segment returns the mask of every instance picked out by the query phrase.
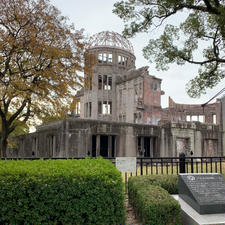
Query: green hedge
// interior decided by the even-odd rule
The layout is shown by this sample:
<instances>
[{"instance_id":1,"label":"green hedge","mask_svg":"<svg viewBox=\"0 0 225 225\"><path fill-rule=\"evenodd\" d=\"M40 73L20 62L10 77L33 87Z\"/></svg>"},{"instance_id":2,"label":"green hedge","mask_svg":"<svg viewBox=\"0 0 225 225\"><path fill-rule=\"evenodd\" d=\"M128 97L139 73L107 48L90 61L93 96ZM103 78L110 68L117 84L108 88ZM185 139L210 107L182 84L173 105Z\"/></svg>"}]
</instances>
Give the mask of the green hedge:
<instances>
[{"instance_id":1,"label":"green hedge","mask_svg":"<svg viewBox=\"0 0 225 225\"><path fill-rule=\"evenodd\" d=\"M155 184L160 183L164 185L166 184L161 177L157 179L155 175L153 179L149 176L140 176L138 177L131 177L128 182L128 188L129 200L137 212L140 218L144 224L153 225L165 225L174 224L178 225L181 224L181 209L179 204L165 189ZM175 177L167 180L172 182L171 180L176 181ZM171 187L168 184L167 187Z\"/></svg>"},{"instance_id":2,"label":"green hedge","mask_svg":"<svg viewBox=\"0 0 225 225\"><path fill-rule=\"evenodd\" d=\"M135 182L139 184L139 185L143 185L143 186L151 184L152 185L156 185L161 187L169 192L169 194L178 194L178 175L150 175L148 176L137 176L139 177L135 178Z\"/></svg>"},{"instance_id":3,"label":"green hedge","mask_svg":"<svg viewBox=\"0 0 225 225\"><path fill-rule=\"evenodd\" d=\"M42 160L34 161L0 161L0 224L40 224L44 225L59 224L77 224L81 225L96 224L124 224L125 218L125 211L123 185L120 173L110 161L101 159L87 159L83 160L50 160L46 161Z\"/></svg>"}]
</instances>

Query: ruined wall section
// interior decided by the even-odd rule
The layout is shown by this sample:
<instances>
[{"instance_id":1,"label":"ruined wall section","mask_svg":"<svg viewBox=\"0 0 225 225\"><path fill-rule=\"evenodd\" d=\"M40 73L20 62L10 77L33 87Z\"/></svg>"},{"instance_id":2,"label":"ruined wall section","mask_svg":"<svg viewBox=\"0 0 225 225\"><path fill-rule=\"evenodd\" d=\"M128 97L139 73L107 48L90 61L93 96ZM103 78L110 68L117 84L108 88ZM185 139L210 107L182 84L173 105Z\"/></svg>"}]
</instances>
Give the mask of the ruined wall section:
<instances>
[{"instance_id":1,"label":"ruined wall section","mask_svg":"<svg viewBox=\"0 0 225 225\"><path fill-rule=\"evenodd\" d=\"M198 104L181 104L175 103L171 97L169 97L169 107L163 110L163 119L174 121L196 121L204 123L211 123L218 124L217 116L217 103L209 104L208 104L203 107L202 105Z\"/></svg>"},{"instance_id":2,"label":"ruined wall section","mask_svg":"<svg viewBox=\"0 0 225 225\"><path fill-rule=\"evenodd\" d=\"M203 124L199 122L178 122L164 121L160 121L161 128L161 146L160 150L163 156L168 156L166 157L173 156L178 157L180 152L184 152L187 156L191 156L191 151L194 156L223 156L219 147L220 137L219 126L211 124Z\"/></svg>"},{"instance_id":3,"label":"ruined wall section","mask_svg":"<svg viewBox=\"0 0 225 225\"><path fill-rule=\"evenodd\" d=\"M161 79L156 78L155 76L149 75L148 67L143 67L136 70L131 71L130 73L117 83L117 116L119 121L123 121L136 123L157 125L162 117L161 99L161 95L165 93L161 89Z\"/></svg>"},{"instance_id":4,"label":"ruined wall section","mask_svg":"<svg viewBox=\"0 0 225 225\"><path fill-rule=\"evenodd\" d=\"M129 75L118 80L116 89L117 97L117 120L121 122L138 123L142 123L143 113L143 90L143 84L144 80L143 75L139 74L140 70L134 70L136 71L132 71Z\"/></svg>"},{"instance_id":5,"label":"ruined wall section","mask_svg":"<svg viewBox=\"0 0 225 225\"><path fill-rule=\"evenodd\" d=\"M164 93L161 89L161 82L162 80L146 73L144 77L144 97L143 101L144 103L144 114L143 123L157 125L162 118L161 98L161 94L162 96Z\"/></svg>"}]
</instances>

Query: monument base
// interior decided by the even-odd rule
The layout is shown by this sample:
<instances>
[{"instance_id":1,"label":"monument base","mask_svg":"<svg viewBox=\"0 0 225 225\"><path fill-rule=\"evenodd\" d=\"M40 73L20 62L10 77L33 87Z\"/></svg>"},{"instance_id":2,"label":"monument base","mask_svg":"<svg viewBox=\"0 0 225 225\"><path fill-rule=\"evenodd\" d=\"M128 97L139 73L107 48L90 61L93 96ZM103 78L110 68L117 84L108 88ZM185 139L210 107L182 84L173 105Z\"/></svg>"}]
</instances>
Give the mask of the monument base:
<instances>
[{"instance_id":1,"label":"monument base","mask_svg":"<svg viewBox=\"0 0 225 225\"><path fill-rule=\"evenodd\" d=\"M185 225L225 225L225 213L217 214L209 214L201 215L196 211L188 204L177 195L172 195L179 203L181 205L182 213L182 224Z\"/></svg>"}]
</instances>

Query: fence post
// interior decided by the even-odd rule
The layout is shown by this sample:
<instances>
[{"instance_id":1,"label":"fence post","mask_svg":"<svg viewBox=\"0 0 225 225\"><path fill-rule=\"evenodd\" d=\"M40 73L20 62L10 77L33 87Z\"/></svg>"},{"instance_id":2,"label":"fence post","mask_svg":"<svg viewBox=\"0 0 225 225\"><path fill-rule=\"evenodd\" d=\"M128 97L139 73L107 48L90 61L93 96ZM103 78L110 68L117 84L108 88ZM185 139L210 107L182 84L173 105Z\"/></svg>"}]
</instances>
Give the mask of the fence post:
<instances>
[{"instance_id":1,"label":"fence post","mask_svg":"<svg viewBox=\"0 0 225 225\"><path fill-rule=\"evenodd\" d=\"M194 173L194 166L193 161L193 157L191 157L191 173Z\"/></svg>"},{"instance_id":2,"label":"fence post","mask_svg":"<svg viewBox=\"0 0 225 225\"><path fill-rule=\"evenodd\" d=\"M192 156L193 154L192 150L190 154L191 156L191 173L194 173L194 169L193 156Z\"/></svg>"},{"instance_id":3,"label":"fence post","mask_svg":"<svg viewBox=\"0 0 225 225\"><path fill-rule=\"evenodd\" d=\"M143 175L143 159L141 157L140 161L141 171L141 175Z\"/></svg>"},{"instance_id":4,"label":"fence post","mask_svg":"<svg viewBox=\"0 0 225 225\"><path fill-rule=\"evenodd\" d=\"M184 154L183 152L179 154L179 161L180 173L185 173L185 152Z\"/></svg>"}]
</instances>

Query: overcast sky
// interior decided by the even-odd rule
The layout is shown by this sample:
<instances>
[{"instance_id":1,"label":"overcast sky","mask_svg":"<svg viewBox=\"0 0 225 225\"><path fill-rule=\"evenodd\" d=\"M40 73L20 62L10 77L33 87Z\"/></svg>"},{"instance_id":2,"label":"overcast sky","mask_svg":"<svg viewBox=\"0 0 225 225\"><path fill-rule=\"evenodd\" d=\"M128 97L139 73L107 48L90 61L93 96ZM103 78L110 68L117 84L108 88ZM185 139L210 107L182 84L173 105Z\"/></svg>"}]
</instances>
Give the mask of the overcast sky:
<instances>
[{"instance_id":1,"label":"overcast sky","mask_svg":"<svg viewBox=\"0 0 225 225\"><path fill-rule=\"evenodd\" d=\"M185 84L197 74L198 67L188 64L184 66L179 66L175 64L171 65L169 70L165 72L158 71L154 68L154 64L150 64L142 55L142 49L147 45L149 38L154 37L160 34L160 30L155 30L145 34L138 34L135 38L129 39L134 47L134 51L136 58L136 67L139 68L143 66L149 66L149 73L153 75L162 79L162 88L165 92L165 95L162 96L162 106L167 108L168 104L168 97L171 96L175 102L179 103L188 104L201 104L206 102L224 87L225 87L225 80L222 81L218 86L211 90L208 90L206 95L202 96L198 99L189 98L185 91ZM123 21L119 17L112 13L113 5L117 0L51 0L52 4L54 5L61 11L62 15L67 16L69 19L70 23L74 23L76 29L85 28L85 33L90 36L94 34L98 33L102 31L112 31L117 32L121 34L124 26ZM177 20L177 16L172 19Z\"/></svg>"}]
</instances>

